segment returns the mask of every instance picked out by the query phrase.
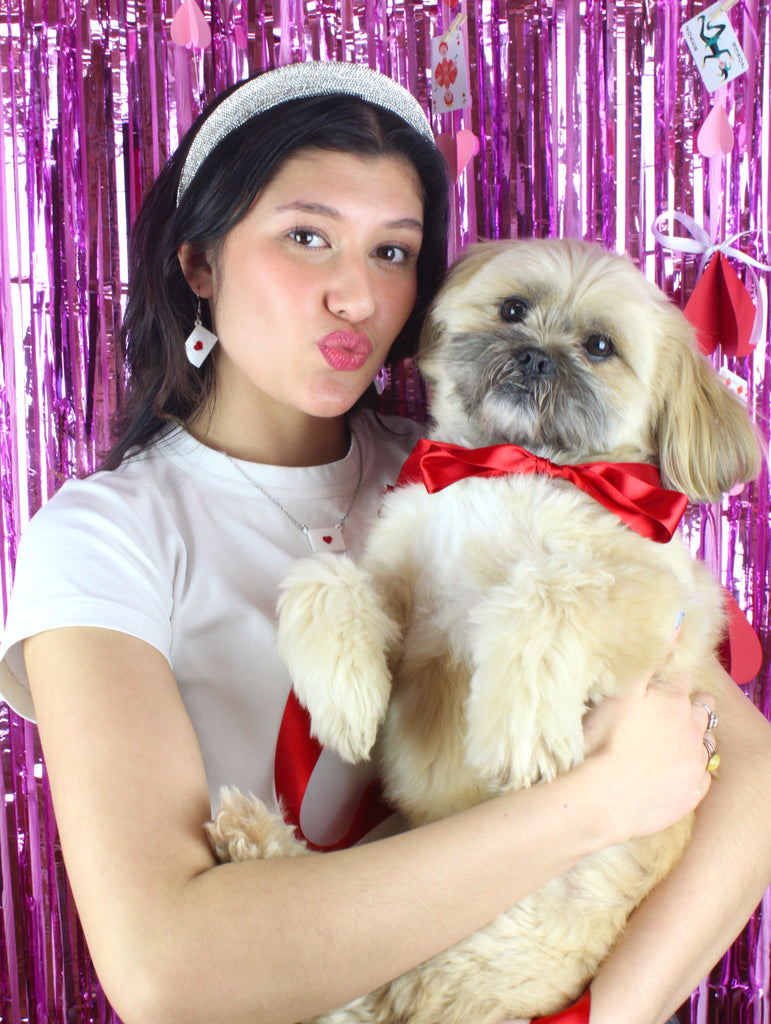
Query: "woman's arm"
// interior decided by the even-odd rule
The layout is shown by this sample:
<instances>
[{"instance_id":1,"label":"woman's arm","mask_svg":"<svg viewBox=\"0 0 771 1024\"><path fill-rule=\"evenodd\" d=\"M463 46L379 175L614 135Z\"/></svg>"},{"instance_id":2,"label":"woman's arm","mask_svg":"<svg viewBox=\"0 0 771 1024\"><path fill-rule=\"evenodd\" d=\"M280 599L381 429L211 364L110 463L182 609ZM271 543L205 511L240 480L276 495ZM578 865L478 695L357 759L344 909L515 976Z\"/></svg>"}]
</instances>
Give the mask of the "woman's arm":
<instances>
[{"instance_id":1,"label":"woman's arm","mask_svg":"<svg viewBox=\"0 0 771 1024\"><path fill-rule=\"evenodd\" d=\"M640 690L618 705L615 720L583 764L550 784L503 796L444 821L376 843L322 856L216 866L202 831L210 813L206 779L196 738L166 659L141 641L105 629L54 629L26 640L24 649L67 868L92 955L109 998L127 1024L175 1024L182 1021L287 1023L330 1009L372 989L462 938L584 855L630 836L657 830L695 806L708 787L702 744L703 712L695 712L686 695Z\"/></svg>"},{"instance_id":2,"label":"woman's arm","mask_svg":"<svg viewBox=\"0 0 771 1024\"><path fill-rule=\"evenodd\" d=\"M717 962L747 922L771 880L771 725L725 673L717 704L719 723L716 733L721 761L708 797L698 808L693 837L679 865L654 891L633 916L621 941L603 965L592 985L592 1024L658 1024L670 1017Z\"/></svg>"}]
</instances>

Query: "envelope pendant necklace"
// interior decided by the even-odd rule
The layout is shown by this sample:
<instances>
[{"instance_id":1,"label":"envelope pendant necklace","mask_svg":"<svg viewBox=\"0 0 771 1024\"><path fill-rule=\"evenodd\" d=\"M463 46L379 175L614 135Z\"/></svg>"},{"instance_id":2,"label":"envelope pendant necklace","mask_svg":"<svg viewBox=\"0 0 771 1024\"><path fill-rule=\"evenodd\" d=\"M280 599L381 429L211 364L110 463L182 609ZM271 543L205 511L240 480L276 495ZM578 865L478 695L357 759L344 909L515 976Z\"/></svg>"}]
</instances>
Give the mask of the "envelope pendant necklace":
<instances>
[{"instance_id":1,"label":"envelope pendant necklace","mask_svg":"<svg viewBox=\"0 0 771 1024\"><path fill-rule=\"evenodd\" d=\"M225 452L220 452L243 478L281 511L306 538L312 553L323 551L342 552L347 550L343 529L345 523L357 499L363 479L363 456L361 444L352 426L351 436L357 448L359 468L356 486L344 512L333 525L322 527L311 527L300 521L290 512L271 494L245 471L239 462Z\"/></svg>"}]
</instances>

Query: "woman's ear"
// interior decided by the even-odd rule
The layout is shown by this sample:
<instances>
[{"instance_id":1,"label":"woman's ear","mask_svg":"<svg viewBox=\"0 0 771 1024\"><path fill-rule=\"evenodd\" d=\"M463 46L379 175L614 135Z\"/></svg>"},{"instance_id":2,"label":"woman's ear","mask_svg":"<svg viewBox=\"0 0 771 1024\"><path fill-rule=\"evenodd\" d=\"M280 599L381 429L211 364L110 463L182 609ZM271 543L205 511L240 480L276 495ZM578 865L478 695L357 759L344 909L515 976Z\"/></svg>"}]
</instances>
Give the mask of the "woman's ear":
<instances>
[{"instance_id":1,"label":"woman's ear","mask_svg":"<svg viewBox=\"0 0 771 1024\"><path fill-rule=\"evenodd\" d=\"M178 258L184 276L192 291L201 298L210 299L213 293L213 278L212 269L201 249L185 241L178 249Z\"/></svg>"}]
</instances>

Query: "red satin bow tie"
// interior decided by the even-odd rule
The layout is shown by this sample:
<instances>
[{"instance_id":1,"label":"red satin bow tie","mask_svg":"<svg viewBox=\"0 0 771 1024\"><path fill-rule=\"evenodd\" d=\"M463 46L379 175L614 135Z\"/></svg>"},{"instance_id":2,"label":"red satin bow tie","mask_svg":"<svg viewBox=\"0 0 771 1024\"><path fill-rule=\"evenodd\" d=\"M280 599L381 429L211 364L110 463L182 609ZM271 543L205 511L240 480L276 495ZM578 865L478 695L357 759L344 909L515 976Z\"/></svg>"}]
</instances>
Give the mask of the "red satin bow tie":
<instances>
[{"instance_id":1,"label":"red satin bow tie","mask_svg":"<svg viewBox=\"0 0 771 1024\"><path fill-rule=\"evenodd\" d=\"M628 526L643 536L660 543L668 542L672 538L688 502L686 494L662 488L660 475L656 467L647 464L595 462L576 465L558 465L514 445L498 445L477 449L427 440L420 440L404 464L395 486L422 482L431 494L467 477L534 473L567 480L619 517Z\"/></svg>"}]
</instances>

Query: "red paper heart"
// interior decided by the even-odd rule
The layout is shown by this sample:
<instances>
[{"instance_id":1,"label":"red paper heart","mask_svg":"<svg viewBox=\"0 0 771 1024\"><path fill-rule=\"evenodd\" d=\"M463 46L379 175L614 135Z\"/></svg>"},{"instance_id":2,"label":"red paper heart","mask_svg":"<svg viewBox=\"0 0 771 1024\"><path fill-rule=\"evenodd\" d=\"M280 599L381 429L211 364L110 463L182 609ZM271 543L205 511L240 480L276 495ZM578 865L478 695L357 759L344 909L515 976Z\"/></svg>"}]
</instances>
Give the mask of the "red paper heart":
<instances>
[{"instance_id":1,"label":"red paper heart","mask_svg":"<svg viewBox=\"0 0 771 1024\"><path fill-rule=\"evenodd\" d=\"M752 351L751 342L756 310L748 291L738 277L723 253L719 252L710 261L704 273L697 283L684 310L686 316L696 329L699 348L707 355L713 353L719 344L723 354L741 358Z\"/></svg>"},{"instance_id":2,"label":"red paper heart","mask_svg":"<svg viewBox=\"0 0 771 1024\"><path fill-rule=\"evenodd\" d=\"M751 681L760 670L762 663L763 651L759 638L734 598L726 591L726 598L728 617L728 632L719 651L720 660L724 668L738 685L743 685Z\"/></svg>"},{"instance_id":3,"label":"red paper heart","mask_svg":"<svg viewBox=\"0 0 771 1024\"><path fill-rule=\"evenodd\" d=\"M328 545L332 543L333 539L333 537L329 535L325 535L322 539L323 539L324 543L328 544Z\"/></svg>"}]
</instances>

